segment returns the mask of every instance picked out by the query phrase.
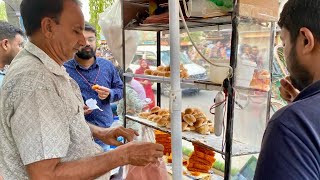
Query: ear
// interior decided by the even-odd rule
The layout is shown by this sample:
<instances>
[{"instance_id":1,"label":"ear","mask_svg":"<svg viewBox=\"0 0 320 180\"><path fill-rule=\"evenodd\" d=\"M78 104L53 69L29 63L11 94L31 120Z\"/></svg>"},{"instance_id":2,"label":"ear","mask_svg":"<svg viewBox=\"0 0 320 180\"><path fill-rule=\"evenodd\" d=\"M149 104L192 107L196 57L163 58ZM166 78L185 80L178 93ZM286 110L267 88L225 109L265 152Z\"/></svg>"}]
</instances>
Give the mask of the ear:
<instances>
[{"instance_id":1,"label":"ear","mask_svg":"<svg viewBox=\"0 0 320 180\"><path fill-rule=\"evenodd\" d=\"M53 35L55 30L56 23L52 18L46 17L42 19L41 24L41 31L42 33L45 37L50 39L50 37L51 39Z\"/></svg>"},{"instance_id":2,"label":"ear","mask_svg":"<svg viewBox=\"0 0 320 180\"><path fill-rule=\"evenodd\" d=\"M300 41L299 43L302 47L302 52L303 54L307 54L313 51L315 46L315 38L312 32L307 28L303 27L304 28L301 28L299 32L299 36L298 40Z\"/></svg>"},{"instance_id":3,"label":"ear","mask_svg":"<svg viewBox=\"0 0 320 180\"><path fill-rule=\"evenodd\" d=\"M2 39L4 40L0 41L0 44L2 48L6 51L9 49L10 44L8 39Z\"/></svg>"}]
</instances>

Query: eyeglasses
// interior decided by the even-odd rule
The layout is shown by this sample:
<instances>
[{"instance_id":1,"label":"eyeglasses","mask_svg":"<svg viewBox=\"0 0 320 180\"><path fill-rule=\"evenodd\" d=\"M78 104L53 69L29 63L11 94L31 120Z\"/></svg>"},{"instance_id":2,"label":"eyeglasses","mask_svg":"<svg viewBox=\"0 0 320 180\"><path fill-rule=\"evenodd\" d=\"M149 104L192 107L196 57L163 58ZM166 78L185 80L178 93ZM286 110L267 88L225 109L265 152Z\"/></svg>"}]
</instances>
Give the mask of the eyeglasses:
<instances>
[{"instance_id":1,"label":"eyeglasses","mask_svg":"<svg viewBox=\"0 0 320 180\"><path fill-rule=\"evenodd\" d=\"M86 38L86 42L87 41L90 43L92 43L96 41L96 38L94 37L88 37L90 38Z\"/></svg>"}]
</instances>

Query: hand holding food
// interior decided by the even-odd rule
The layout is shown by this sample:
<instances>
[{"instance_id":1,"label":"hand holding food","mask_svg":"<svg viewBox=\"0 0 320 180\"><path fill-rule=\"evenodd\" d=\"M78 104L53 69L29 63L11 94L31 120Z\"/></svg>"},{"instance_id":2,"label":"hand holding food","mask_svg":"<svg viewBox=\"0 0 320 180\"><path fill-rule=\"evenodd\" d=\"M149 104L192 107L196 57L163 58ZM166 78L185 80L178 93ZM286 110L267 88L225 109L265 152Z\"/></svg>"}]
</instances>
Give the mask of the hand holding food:
<instances>
[{"instance_id":1,"label":"hand holding food","mask_svg":"<svg viewBox=\"0 0 320 180\"><path fill-rule=\"evenodd\" d=\"M103 100L107 98L110 94L110 89L106 87L102 86L100 86L97 84L96 84L92 86L92 89L96 91L98 94L99 99Z\"/></svg>"}]
</instances>

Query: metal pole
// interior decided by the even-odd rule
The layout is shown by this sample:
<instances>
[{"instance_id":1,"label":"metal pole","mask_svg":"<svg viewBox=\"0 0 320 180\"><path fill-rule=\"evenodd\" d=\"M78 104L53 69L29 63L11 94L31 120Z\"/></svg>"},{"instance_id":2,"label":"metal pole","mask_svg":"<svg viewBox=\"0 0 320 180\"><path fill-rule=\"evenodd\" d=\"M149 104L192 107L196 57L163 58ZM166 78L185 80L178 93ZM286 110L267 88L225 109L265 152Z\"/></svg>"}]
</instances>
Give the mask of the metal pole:
<instances>
[{"instance_id":1,"label":"metal pole","mask_svg":"<svg viewBox=\"0 0 320 180\"><path fill-rule=\"evenodd\" d=\"M124 1L120 1L121 3L121 7L122 13L121 11L122 27L122 57L123 69L124 73L126 69L125 63L126 65L125 56L125 31L124 26L125 28L124 19ZM126 127L127 123L126 112L126 87L125 78L124 75L122 80L123 82L123 102L124 108L122 116L123 116L124 125L122 126Z\"/></svg>"},{"instance_id":2,"label":"metal pole","mask_svg":"<svg viewBox=\"0 0 320 180\"><path fill-rule=\"evenodd\" d=\"M275 22L271 22L271 30L270 44L269 61L270 78L271 81L272 79L272 71L273 67L274 51L274 47L275 37L276 29ZM266 125L267 124L270 118L271 101L271 97L272 93L271 92L271 88L268 93L267 106ZM270 83L270 89L272 84L273 83Z\"/></svg>"},{"instance_id":3,"label":"metal pole","mask_svg":"<svg viewBox=\"0 0 320 180\"><path fill-rule=\"evenodd\" d=\"M182 180L183 175L182 166L182 139L181 116L181 99L180 76L180 38L179 15L179 0L169 0L169 21L170 43L170 58L171 80L170 102L171 120L171 127L172 131L171 138L172 143L173 165L173 180Z\"/></svg>"},{"instance_id":4,"label":"metal pole","mask_svg":"<svg viewBox=\"0 0 320 180\"><path fill-rule=\"evenodd\" d=\"M231 51L230 66L233 68L234 76L230 79L228 89L228 96L227 115L226 134L226 138L225 159L225 169L224 180L228 180L230 179L231 169L232 149L233 131L234 109L234 90L235 70L237 64L238 46L238 40L239 36L238 32L239 16L239 11L238 0L234 0L234 9L232 15L232 32L231 47Z\"/></svg>"},{"instance_id":5,"label":"metal pole","mask_svg":"<svg viewBox=\"0 0 320 180\"><path fill-rule=\"evenodd\" d=\"M157 66L160 66L161 64L161 33L159 30L157 33ZM157 106L161 107L161 83L157 83Z\"/></svg>"}]
</instances>

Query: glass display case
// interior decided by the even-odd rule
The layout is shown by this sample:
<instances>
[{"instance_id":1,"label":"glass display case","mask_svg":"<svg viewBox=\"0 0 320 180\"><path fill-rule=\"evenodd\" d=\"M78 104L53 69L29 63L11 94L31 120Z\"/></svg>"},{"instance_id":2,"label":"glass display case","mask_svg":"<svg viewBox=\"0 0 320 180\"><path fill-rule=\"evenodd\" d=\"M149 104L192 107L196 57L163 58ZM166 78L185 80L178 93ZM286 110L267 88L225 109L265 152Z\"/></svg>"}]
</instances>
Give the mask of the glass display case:
<instances>
[{"instance_id":1,"label":"glass display case","mask_svg":"<svg viewBox=\"0 0 320 180\"><path fill-rule=\"evenodd\" d=\"M233 1L233 6L226 11L220 11L215 14L211 14L209 18L192 17L185 19L190 31L201 33L201 38L195 44L209 61L205 61L195 50L190 42L184 42L183 38L186 37L184 24L178 19L163 22L156 21L132 20L138 17L144 16L142 12L129 7L133 4L150 10L149 3L158 1L131 1L125 0L122 8L126 11L132 9L124 16L124 37L127 30L154 31L156 35L156 43L147 50L138 49L133 60L123 60L124 69L137 64L139 59L144 56L148 59L153 61L154 70L161 66L175 65L181 61L172 62L172 53L165 52L165 46L175 46L170 51L178 46L180 57L187 65L194 64L188 71L190 76L197 65L204 69L203 76L191 76L172 78L172 73L167 76L152 73L144 74L125 73L124 76L149 80L156 88L157 104L163 108L172 108L172 101L177 100L174 109L182 111L189 107L200 108L212 122L215 117L214 113L209 110L214 103L215 95L223 89L226 97L223 116L223 132L221 136L217 136L213 133L209 134L202 134L195 131L181 131L182 128L173 128L169 126L160 126L155 122L142 117L124 114L125 121L134 121L143 125L168 133L174 133L176 138L178 133L184 140L200 145L216 152L216 160L223 165L214 164L218 170L223 171L222 175L226 180L231 179L231 175L235 177L246 174L250 177L248 167L252 168L258 155L262 138L270 112L270 98L271 74L273 55L273 46L276 20L278 15L278 0L263 0L259 1L249 0ZM179 82L182 89L199 89L191 96L184 96L180 99L180 92L172 91L172 86L176 86ZM227 78L230 69L223 67L216 67L211 64L230 65L233 70L233 76ZM171 115L171 124L178 120L181 122L181 117ZM172 27L178 27L182 29L180 33L172 34ZM181 171L174 171L183 167L181 163L176 163L173 174ZM180 36L181 40L171 41L165 41L174 36ZM163 15L163 19L169 20L170 15ZM177 174L174 178L178 179L183 175ZM172 146L180 146L181 141ZM166 87L168 94L163 93ZM219 174L216 170L212 175ZM174 159L177 154L172 154ZM174 100L170 98L179 97ZM176 8L174 12L178 12Z\"/></svg>"}]
</instances>

